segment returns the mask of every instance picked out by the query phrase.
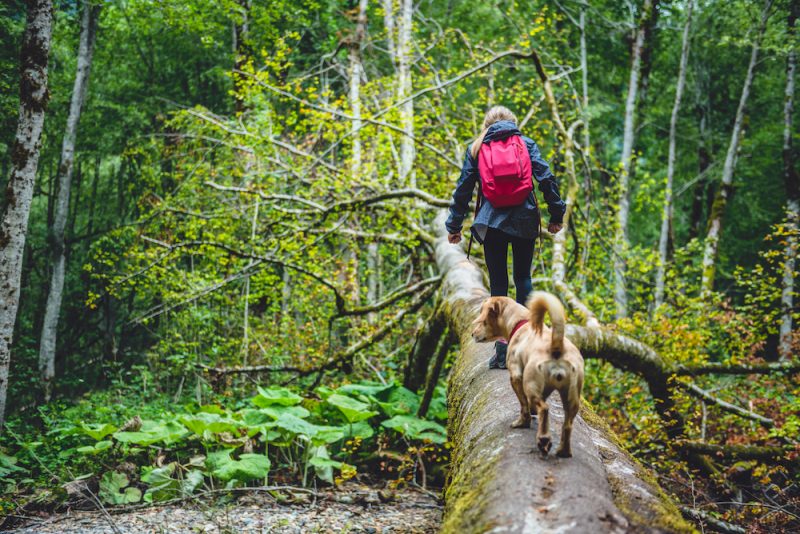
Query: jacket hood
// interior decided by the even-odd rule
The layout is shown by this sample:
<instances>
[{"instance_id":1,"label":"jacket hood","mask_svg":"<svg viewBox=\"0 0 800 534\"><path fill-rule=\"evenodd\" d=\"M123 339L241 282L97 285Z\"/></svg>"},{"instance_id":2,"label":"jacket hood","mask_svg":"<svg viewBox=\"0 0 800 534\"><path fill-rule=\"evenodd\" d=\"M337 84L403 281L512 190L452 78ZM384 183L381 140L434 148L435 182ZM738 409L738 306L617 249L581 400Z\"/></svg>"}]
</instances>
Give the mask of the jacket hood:
<instances>
[{"instance_id":1,"label":"jacket hood","mask_svg":"<svg viewBox=\"0 0 800 534\"><path fill-rule=\"evenodd\" d=\"M484 139L484 143L497 140L501 140L514 135L521 135L521 133L514 122L503 120L495 123L490 126Z\"/></svg>"}]
</instances>

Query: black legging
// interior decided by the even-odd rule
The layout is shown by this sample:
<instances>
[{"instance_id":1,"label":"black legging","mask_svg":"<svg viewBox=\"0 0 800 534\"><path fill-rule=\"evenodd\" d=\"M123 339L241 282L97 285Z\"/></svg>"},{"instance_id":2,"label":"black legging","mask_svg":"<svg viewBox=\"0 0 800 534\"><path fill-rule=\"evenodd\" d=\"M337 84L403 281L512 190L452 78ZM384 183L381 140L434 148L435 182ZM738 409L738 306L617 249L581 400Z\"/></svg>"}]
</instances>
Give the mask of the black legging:
<instances>
[{"instance_id":1,"label":"black legging","mask_svg":"<svg viewBox=\"0 0 800 534\"><path fill-rule=\"evenodd\" d=\"M508 277L507 254L509 242L511 244L513 261L513 277L516 289L516 301L524 305L532 289L531 270L534 251L535 239L526 239L512 236L496 229L488 228L483 242L485 259L489 275L491 296L508 296Z\"/></svg>"}]
</instances>

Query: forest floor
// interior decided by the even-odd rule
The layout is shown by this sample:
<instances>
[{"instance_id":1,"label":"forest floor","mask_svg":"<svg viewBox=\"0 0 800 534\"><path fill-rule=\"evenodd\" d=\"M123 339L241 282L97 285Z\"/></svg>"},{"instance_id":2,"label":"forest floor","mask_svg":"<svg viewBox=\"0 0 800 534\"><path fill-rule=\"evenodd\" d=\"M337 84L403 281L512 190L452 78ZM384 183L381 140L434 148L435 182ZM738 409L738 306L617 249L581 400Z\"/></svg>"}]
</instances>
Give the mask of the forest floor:
<instances>
[{"instance_id":1,"label":"forest floor","mask_svg":"<svg viewBox=\"0 0 800 534\"><path fill-rule=\"evenodd\" d=\"M351 483L334 490L325 490L312 494L294 494L292 503L281 503L269 493L245 493L227 502L199 502L156 506L127 511L112 508L106 513L99 511L73 511L33 520L26 525L11 531L20 534L39 534L72 533L88 534L151 533L189 534L206 533L224 534L231 533L340 533L434 533L438 531L442 514L442 506L433 493L410 489L388 491L375 487Z\"/></svg>"}]
</instances>

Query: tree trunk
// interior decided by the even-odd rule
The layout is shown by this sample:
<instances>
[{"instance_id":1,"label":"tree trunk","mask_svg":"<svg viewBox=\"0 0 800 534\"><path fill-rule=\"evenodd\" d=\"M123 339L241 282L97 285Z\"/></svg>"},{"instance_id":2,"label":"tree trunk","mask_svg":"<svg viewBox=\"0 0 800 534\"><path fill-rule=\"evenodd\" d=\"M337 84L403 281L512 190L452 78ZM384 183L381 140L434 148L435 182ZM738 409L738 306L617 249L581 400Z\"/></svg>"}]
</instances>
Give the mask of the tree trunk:
<instances>
[{"instance_id":1,"label":"tree trunk","mask_svg":"<svg viewBox=\"0 0 800 534\"><path fill-rule=\"evenodd\" d=\"M635 139L635 116L642 64L642 56L645 45L645 38L650 20L656 10L658 0L645 0L631 51L631 65L625 109L623 139L618 187L619 187L619 205L617 214L616 243L618 249L614 257L614 277L615 283L614 296L617 318L625 317L627 313L627 295L626 291L624 255L628 245L628 238L627 227L630 207L629 202L629 179L634 167L633 154Z\"/></svg>"},{"instance_id":2,"label":"tree trunk","mask_svg":"<svg viewBox=\"0 0 800 534\"><path fill-rule=\"evenodd\" d=\"M664 282L667 260L668 244L672 221L673 203L672 205L674 171L676 156L676 136L678 117L685 83L690 43L691 18L694 1L690 0L688 6L682 41L682 49L675 96L670 123L668 158L667 175L658 251L659 251L659 262L656 275L655 304L656 308L662 304L664 295Z\"/></svg>"},{"instance_id":3,"label":"tree trunk","mask_svg":"<svg viewBox=\"0 0 800 534\"><path fill-rule=\"evenodd\" d=\"M47 66L52 34L53 9L51 0L27 0L26 26L22 41L20 62L21 68L19 116L14 143L11 150L12 158L11 172L5 191L6 206L0 224L0 429L4 425L12 340L19 300L21 268L29 215L40 151L40 143L48 97Z\"/></svg>"},{"instance_id":4,"label":"tree trunk","mask_svg":"<svg viewBox=\"0 0 800 534\"><path fill-rule=\"evenodd\" d=\"M583 124L584 144L583 149L584 153L588 154L590 149L590 131L589 112L588 108L589 104L588 89L588 65L587 56L586 37L585 6L582 5L580 13L580 58L582 82L582 102L583 114L582 112Z\"/></svg>"},{"instance_id":5,"label":"tree trunk","mask_svg":"<svg viewBox=\"0 0 800 534\"><path fill-rule=\"evenodd\" d=\"M411 41L413 17L413 0L400 0L400 15L398 21L398 44L397 48L398 68L398 91L397 95L398 101L402 101L411 95L412 91L411 60L412 54L412 45ZM400 106L400 115L401 127L405 134L400 137L400 169L399 176L401 185L416 189L416 180L413 168L415 153L415 148L413 139L414 131L414 100L408 100Z\"/></svg>"},{"instance_id":6,"label":"tree trunk","mask_svg":"<svg viewBox=\"0 0 800 534\"><path fill-rule=\"evenodd\" d=\"M752 47L750 59L737 110L730 141L723 168L721 180L710 212L702 264L701 294L708 294L713 289L719 240L726 206L733 189L733 181L737 156L741 140L745 111L752 83L760 46L765 30L771 6L773 0L765 0L760 22Z\"/></svg>"},{"instance_id":7,"label":"tree trunk","mask_svg":"<svg viewBox=\"0 0 800 534\"><path fill-rule=\"evenodd\" d=\"M236 0L239 7L239 13L234 15L235 19L233 26L233 50L235 57L233 78L235 105L235 111L238 115L245 111L245 84L244 75L238 73L245 69L249 61L252 56L252 52L249 41L249 19L251 4L251 0Z\"/></svg>"},{"instance_id":8,"label":"tree trunk","mask_svg":"<svg viewBox=\"0 0 800 534\"><path fill-rule=\"evenodd\" d=\"M84 0L76 73L62 146L61 161L59 168L59 188L50 240L52 251L52 270L40 341L39 362L39 370L43 395L46 402L51 399L55 369L55 357L58 325L64 286L66 263L65 229L69 207L77 129L87 92L97 25L101 4L92 5L91 0Z\"/></svg>"},{"instance_id":9,"label":"tree trunk","mask_svg":"<svg viewBox=\"0 0 800 534\"><path fill-rule=\"evenodd\" d=\"M782 313L779 334L779 354L782 360L791 358L794 297L794 276L798 246L798 228L800 224L800 179L795 165L792 140L793 101L795 88L796 64L796 51L794 47L796 29L795 25L799 9L798 2L794 1L791 5L788 21L788 29L790 48L787 59L787 79L785 89L783 146L783 164L784 178L787 196L787 237L785 247L781 303Z\"/></svg>"},{"instance_id":10,"label":"tree trunk","mask_svg":"<svg viewBox=\"0 0 800 534\"><path fill-rule=\"evenodd\" d=\"M438 234L435 253L440 272L444 275L442 300L450 329L460 341L460 351L452 367L448 389L448 436L453 445L450 470L445 493L445 512L442 532L484 532L492 529L513 532L575 531L584 532L651 531L688 532L692 528L684 522L675 506L651 480L644 468L616 444L617 440L602 420L586 406L575 420L572 437L573 458L564 460L544 459L530 452L534 445L534 432L530 429L509 429L509 425L518 414L518 403L509 383L507 372L489 372L485 367L492 350L491 344L478 345L470 338L471 325L483 300L489 296L483 284L481 270L466 260L462 248L448 244L444 227L445 212L434 223ZM563 413L556 394L550 398L552 424L557 432Z\"/></svg>"},{"instance_id":11,"label":"tree trunk","mask_svg":"<svg viewBox=\"0 0 800 534\"><path fill-rule=\"evenodd\" d=\"M445 332L446 324L444 317L437 306L431 318L423 327L409 353L404 371L403 386L412 391L418 391L425 381L429 364L436 354L438 345Z\"/></svg>"},{"instance_id":12,"label":"tree trunk","mask_svg":"<svg viewBox=\"0 0 800 534\"><path fill-rule=\"evenodd\" d=\"M96 201L97 196L98 184L100 180L100 155L96 153L92 185L91 186L91 191L89 201L89 205L87 217L87 228L86 233L89 237L92 235L94 222Z\"/></svg>"},{"instance_id":13,"label":"tree trunk","mask_svg":"<svg viewBox=\"0 0 800 534\"><path fill-rule=\"evenodd\" d=\"M711 164L711 156L707 131L708 104L707 89L705 85L698 83L697 90L697 103L696 107L699 114L698 128L699 126L697 151L698 165L698 175L704 174ZM707 195L707 191L709 187L705 179L699 179L694 188L692 205L690 217L689 240L699 237L701 230L702 217Z\"/></svg>"},{"instance_id":14,"label":"tree trunk","mask_svg":"<svg viewBox=\"0 0 800 534\"><path fill-rule=\"evenodd\" d=\"M381 0L383 8L384 18L384 25L387 38L386 39L386 45L392 65L396 70L397 66L397 63L395 41L395 34L394 13L393 4L394 0Z\"/></svg>"},{"instance_id":15,"label":"tree trunk","mask_svg":"<svg viewBox=\"0 0 800 534\"><path fill-rule=\"evenodd\" d=\"M362 152L360 131L362 127L361 114L361 103L360 88L363 75L363 69L361 57L361 47L365 36L367 17L367 0L359 0L359 4L355 30L349 44L349 102L353 119L351 123L352 152L351 159L352 180L358 180L361 174Z\"/></svg>"}]
</instances>

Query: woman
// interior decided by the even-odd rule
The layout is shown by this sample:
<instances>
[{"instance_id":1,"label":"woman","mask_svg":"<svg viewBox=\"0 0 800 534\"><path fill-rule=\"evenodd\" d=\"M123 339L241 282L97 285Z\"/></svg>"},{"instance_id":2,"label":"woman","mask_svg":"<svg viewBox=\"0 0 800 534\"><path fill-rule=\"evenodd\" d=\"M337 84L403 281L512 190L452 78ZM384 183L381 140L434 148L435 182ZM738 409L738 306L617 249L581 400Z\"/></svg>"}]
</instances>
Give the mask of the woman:
<instances>
[{"instance_id":1,"label":"woman","mask_svg":"<svg viewBox=\"0 0 800 534\"><path fill-rule=\"evenodd\" d=\"M509 243L512 249L513 265L513 276L516 289L516 301L524 305L532 289L531 272L535 240L538 235L540 218L533 190L522 204L510 207L496 208L483 198L479 185L478 194L481 205L471 228L472 235L483 245L486 264L489 272L491 296L508 296L507 252ZM532 139L522 136L516 125L516 116L504 106L494 106L486 114L483 125L483 130L467 150L461 172L450 207L450 214L446 222L449 242L455 244L461 242L461 230L476 183L481 184L478 168L478 155L483 145L517 135L522 137L530 157L532 174L536 179L547 203L550 216L548 231L554 234L561 230L563 217L566 206L560 197L557 184L547 162L542 158L538 147ZM490 369L506 367L507 341L502 340L495 343L495 353L489 363Z\"/></svg>"}]
</instances>

